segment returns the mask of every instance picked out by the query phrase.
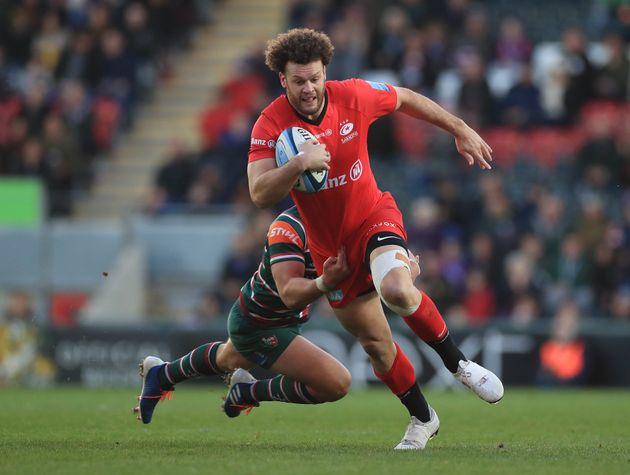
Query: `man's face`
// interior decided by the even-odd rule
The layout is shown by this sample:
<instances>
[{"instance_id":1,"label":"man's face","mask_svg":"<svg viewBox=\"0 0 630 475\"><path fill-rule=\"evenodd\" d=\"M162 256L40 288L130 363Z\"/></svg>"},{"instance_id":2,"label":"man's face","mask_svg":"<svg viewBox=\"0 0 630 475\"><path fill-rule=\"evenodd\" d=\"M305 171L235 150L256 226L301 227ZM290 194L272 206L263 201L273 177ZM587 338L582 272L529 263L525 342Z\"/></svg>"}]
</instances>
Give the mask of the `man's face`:
<instances>
[{"instance_id":1,"label":"man's face","mask_svg":"<svg viewBox=\"0 0 630 475\"><path fill-rule=\"evenodd\" d=\"M323 108L325 96L325 87L326 71L320 59L304 65L292 62L288 62L285 68L285 72L279 74L281 84L286 90L287 96L290 103L300 114L312 120L316 118L321 112Z\"/></svg>"}]
</instances>

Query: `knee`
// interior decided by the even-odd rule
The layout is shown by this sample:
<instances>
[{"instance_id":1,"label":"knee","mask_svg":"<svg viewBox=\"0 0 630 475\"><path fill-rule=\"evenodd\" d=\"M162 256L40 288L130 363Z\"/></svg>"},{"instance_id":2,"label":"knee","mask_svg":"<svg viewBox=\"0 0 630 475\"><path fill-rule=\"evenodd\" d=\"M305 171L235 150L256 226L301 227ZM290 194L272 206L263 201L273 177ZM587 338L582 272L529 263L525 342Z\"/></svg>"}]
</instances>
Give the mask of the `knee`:
<instances>
[{"instance_id":1,"label":"knee","mask_svg":"<svg viewBox=\"0 0 630 475\"><path fill-rule=\"evenodd\" d=\"M389 339L370 335L370 336L359 337L360 343L365 351L372 361L379 363L384 363L390 359L389 357L393 350L393 345Z\"/></svg>"},{"instance_id":2,"label":"knee","mask_svg":"<svg viewBox=\"0 0 630 475\"><path fill-rule=\"evenodd\" d=\"M351 376L348 370L344 368L344 369L337 374L335 378L332 379L327 392L327 401L329 402L336 401L342 398L348 394L351 384Z\"/></svg>"},{"instance_id":3,"label":"knee","mask_svg":"<svg viewBox=\"0 0 630 475\"><path fill-rule=\"evenodd\" d=\"M419 304L419 292L413 285L395 277L389 273L383 280L380 287L380 294L385 304L391 308L392 306L402 309L412 308Z\"/></svg>"}]
</instances>

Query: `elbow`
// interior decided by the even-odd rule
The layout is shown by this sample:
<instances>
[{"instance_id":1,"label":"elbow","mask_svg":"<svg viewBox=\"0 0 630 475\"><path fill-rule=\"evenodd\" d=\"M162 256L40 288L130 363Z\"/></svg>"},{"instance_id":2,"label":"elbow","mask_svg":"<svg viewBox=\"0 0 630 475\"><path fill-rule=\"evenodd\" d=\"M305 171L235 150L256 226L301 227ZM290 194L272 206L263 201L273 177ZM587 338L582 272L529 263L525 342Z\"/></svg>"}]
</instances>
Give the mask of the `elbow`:
<instances>
[{"instance_id":1,"label":"elbow","mask_svg":"<svg viewBox=\"0 0 630 475\"><path fill-rule=\"evenodd\" d=\"M268 208L276 204L272 202L265 196L260 192L250 188L250 197L253 203L257 208L261 209Z\"/></svg>"},{"instance_id":2,"label":"elbow","mask_svg":"<svg viewBox=\"0 0 630 475\"><path fill-rule=\"evenodd\" d=\"M305 306L303 304L297 300L299 299L291 298L284 298L283 296L282 300L286 307L290 310L299 310L303 308Z\"/></svg>"},{"instance_id":3,"label":"elbow","mask_svg":"<svg viewBox=\"0 0 630 475\"><path fill-rule=\"evenodd\" d=\"M304 307L301 301L296 297L287 292L280 292L280 297L285 306L290 310L298 310Z\"/></svg>"},{"instance_id":4,"label":"elbow","mask_svg":"<svg viewBox=\"0 0 630 475\"><path fill-rule=\"evenodd\" d=\"M251 199L254 205L259 209L263 209L267 207L266 204L259 196L251 194Z\"/></svg>"}]
</instances>

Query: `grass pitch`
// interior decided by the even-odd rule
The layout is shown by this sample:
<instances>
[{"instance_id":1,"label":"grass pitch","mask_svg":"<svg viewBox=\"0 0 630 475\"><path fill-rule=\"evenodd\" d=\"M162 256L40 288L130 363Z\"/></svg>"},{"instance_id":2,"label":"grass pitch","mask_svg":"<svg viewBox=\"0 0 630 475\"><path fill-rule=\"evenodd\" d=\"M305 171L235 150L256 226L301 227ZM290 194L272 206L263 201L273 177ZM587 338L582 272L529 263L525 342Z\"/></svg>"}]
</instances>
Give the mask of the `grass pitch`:
<instances>
[{"instance_id":1,"label":"grass pitch","mask_svg":"<svg viewBox=\"0 0 630 475\"><path fill-rule=\"evenodd\" d=\"M442 419L440 432L423 451L396 453L391 449L402 437L408 421L404 408L385 390L353 392L337 403L314 406L300 406L277 403L265 403L250 414L232 420L225 417L219 409L223 389L218 386L202 387L182 384L171 400L159 403L152 424L143 425L135 420L131 410L136 399L133 390L93 390L66 388L40 390L0 389L0 474L231 474L290 475L311 474L503 474L630 474L630 391L546 391L507 389L505 398L499 405L490 406L468 393L429 393L427 397Z\"/></svg>"}]
</instances>

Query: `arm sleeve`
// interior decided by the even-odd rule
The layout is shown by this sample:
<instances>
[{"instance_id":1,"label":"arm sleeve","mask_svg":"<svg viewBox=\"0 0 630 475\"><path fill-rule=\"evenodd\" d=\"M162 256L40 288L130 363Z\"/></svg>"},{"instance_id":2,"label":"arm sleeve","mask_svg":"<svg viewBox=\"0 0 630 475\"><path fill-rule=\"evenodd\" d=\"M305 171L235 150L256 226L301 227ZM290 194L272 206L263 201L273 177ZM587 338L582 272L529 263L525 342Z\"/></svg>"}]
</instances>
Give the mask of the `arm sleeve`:
<instances>
[{"instance_id":1,"label":"arm sleeve","mask_svg":"<svg viewBox=\"0 0 630 475\"><path fill-rule=\"evenodd\" d=\"M356 93L360 109L368 118L371 123L380 117L394 112L397 104L397 94L395 88L388 84L370 81L366 81L361 79L351 79L352 85Z\"/></svg>"},{"instance_id":2,"label":"arm sleeve","mask_svg":"<svg viewBox=\"0 0 630 475\"><path fill-rule=\"evenodd\" d=\"M305 263L304 252L304 242L296 230L288 223L278 220L272 223L270 227L267 240L268 244L270 263L272 265L279 262L290 261L297 261Z\"/></svg>"},{"instance_id":3,"label":"arm sleeve","mask_svg":"<svg viewBox=\"0 0 630 475\"><path fill-rule=\"evenodd\" d=\"M263 159L271 158L275 159L275 147L277 136L280 134L274 134L270 126L268 119L263 115L261 115L256 122L252 130L252 132L248 157L248 162L251 162Z\"/></svg>"}]
</instances>

